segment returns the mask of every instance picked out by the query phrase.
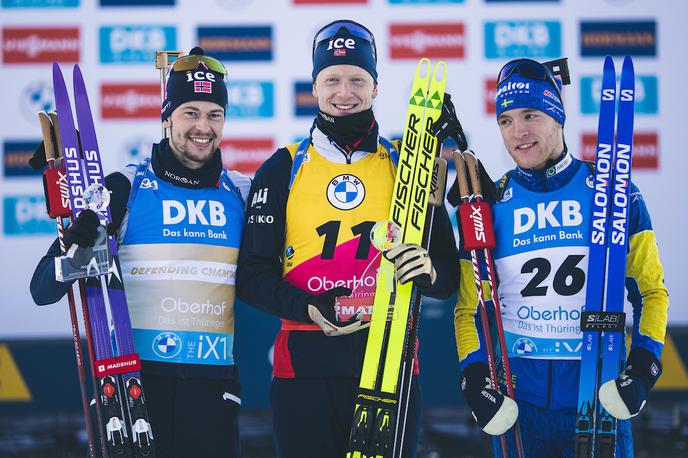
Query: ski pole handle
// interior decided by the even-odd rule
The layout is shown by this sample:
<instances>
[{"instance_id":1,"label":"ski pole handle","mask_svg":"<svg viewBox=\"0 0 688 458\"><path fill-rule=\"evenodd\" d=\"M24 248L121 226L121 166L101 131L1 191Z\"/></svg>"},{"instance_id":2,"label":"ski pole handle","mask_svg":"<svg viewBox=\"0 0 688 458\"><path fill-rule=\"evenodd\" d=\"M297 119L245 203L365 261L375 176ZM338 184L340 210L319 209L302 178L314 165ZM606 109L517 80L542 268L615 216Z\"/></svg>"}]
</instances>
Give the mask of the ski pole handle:
<instances>
[{"instance_id":1,"label":"ski pole handle","mask_svg":"<svg viewBox=\"0 0 688 458\"><path fill-rule=\"evenodd\" d=\"M44 145L46 160L49 161L54 161L59 158L59 156L55 148L55 144L53 140L53 136L51 126L51 122L46 112L39 112L38 115Z\"/></svg>"},{"instance_id":2,"label":"ski pole handle","mask_svg":"<svg viewBox=\"0 0 688 458\"><path fill-rule=\"evenodd\" d=\"M463 154L466 162L466 166L470 177L471 188L475 197L482 198L482 193L479 176L478 175L478 167L477 160L474 153L470 150L466 150Z\"/></svg>"},{"instance_id":3,"label":"ski pole handle","mask_svg":"<svg viewBox=\"0 0 688 458\"><path fill-rule=\"evenodd\" d=\"M457 173L457 181L459 188L460 197L462 201L469 198L469 194L468 185L465 164L464 162L465 160L463 155L458 149L453 151L453 158L455 166Z\"/></svg>"},{"instance_id":4,"label":"ski pole handle","mask_svg":"<svg viewBox=\"0 0 688 458\"><path fill-rule=\"evenodd\" d=\"M48 115L53 126L55 138L56 153L55 156L56 159L61 159L63 156L63 152L61 138L59 129L59 125L57 113L54 111L49 111Z\"/></svg>"}]
</instances>

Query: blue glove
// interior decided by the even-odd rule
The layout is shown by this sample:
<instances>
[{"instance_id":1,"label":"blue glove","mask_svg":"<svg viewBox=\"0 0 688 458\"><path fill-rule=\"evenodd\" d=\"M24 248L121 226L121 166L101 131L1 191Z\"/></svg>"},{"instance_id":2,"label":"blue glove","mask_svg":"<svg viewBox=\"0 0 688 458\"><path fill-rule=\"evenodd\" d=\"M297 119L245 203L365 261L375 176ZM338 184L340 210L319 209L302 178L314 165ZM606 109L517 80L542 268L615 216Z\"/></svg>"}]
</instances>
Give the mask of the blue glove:
<instances>
[{"instance_id":1,"label":"blue glove","mask_svg":"<svg viewBox=\"0 0 688 458\"><path fill-rule=\"evenodd\" d=\"M639 347L632 350L629 355L625 369L617 379L608 381L601 386L599 392L599 399L603 407L615 418L624 420L636 416L644 407L650 391L657 381L662 372L661 362L648 350Z\"/></svg>"},{"instance_id":2,"label":"blue glove","mask_svg":"<svg viewBox=\"0 0 688 458\"><path fill-rule=\"evenodd\" d=\"M518 407L515 401L491 387L488 363L476 362L467 366L462 373L461 382L461 388L474 418L482 430L491 435L497 436L503 434L514 425L518 416Z\"/></svg>"}]
</instances>

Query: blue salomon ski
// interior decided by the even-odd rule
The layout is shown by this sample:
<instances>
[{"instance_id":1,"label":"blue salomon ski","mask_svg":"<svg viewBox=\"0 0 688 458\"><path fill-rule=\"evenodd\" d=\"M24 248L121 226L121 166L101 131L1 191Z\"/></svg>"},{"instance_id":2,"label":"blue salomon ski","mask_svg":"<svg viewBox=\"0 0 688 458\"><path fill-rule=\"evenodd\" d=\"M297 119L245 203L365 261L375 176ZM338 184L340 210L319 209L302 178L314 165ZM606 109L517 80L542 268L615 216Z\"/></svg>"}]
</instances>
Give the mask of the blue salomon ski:
<instances>
[{"instance_id":1,"label":"blue salomon ski","mask_svg":"<svg viewBox=\"0 0 688 458\"><path fill-rule=\"evenodd\" d=\"M618 377L621 366L621 347L624 343L625 317L623 313L625 270L633 124L634 78L633 66L630 57L625 58L622 70L617 128L617 144L614 148L614 137L616 98L616 76L612 58L607 56L604 63L598 131L596 169L593 184L593 198L586 298L584 309L581 315L581 330L583 334L583 343L581 351L581 367L575 440L575 454L576 458L595 457L596 449L599 457L611 457L615 455L616 421L598 402L598 390L603 383Z\"/></svg>"}]
</instances>

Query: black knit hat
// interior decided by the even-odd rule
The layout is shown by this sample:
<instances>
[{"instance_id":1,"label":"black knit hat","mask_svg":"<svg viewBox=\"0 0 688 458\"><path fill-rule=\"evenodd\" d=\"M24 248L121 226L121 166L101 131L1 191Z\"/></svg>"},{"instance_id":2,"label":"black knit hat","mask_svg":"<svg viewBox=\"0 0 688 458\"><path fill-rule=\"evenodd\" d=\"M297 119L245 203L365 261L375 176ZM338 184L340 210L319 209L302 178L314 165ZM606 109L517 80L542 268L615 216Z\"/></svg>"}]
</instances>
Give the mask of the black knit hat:
<instances>
[{"instance_id":1,"label":"black knit hat","mask_svg":"<svg viewBox=\"0 0 688 458\"><path fill-rule=\"evenodd\" d=\"M166 87L166 96L161 109L161 120L166 120L178 106L190 101L206 101L215 103L220 106L226 111L228 100L228 94L225 82L225 74L211 70L205 62L201 61L193 70L179 71L174 71L174 65L168 76ZM202 48L196 47L190 51L189 56L204 56L205 54Z\"/></svg>"},{"instance_id":2,"label":"black knit hat","mask_svg":"<svg viewBox=\"0 0 688 458\"><path fill-rule=\"evenodd\" d=\"M362 25L350 20L339 20L325 26L315 35L313 46L313 63L312 78L314 82L318 74L321 70L330 66L346 64L361 67L371 75L376 83L378 75L376 68L377 58L374 38L371 32Z\"/></svg>"}]
</instances>

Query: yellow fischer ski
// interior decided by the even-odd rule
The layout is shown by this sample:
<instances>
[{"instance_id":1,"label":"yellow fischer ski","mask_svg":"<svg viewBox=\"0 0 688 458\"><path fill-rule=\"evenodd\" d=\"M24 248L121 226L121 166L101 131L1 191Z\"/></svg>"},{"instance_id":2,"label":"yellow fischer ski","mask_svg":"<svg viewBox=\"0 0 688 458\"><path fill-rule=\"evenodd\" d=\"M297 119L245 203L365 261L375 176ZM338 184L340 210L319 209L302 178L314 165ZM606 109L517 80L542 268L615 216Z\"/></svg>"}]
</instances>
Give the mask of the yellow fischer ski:
<instances>
[{"instance_id":1,"label":"yellow fischer ski","mask_svg":"<svg viewBox=\"0 0 688 458\"><path fill-rule=\"evenodd\" d=\"M387 458L401 456L402 434L406 411L400 412L400 400L405 382L409 384L413 358L406 358L409 348L415 348L415 334L409 339L411 305L416 298L415 290L411 282L401 285L394 280L394 266L383 255L378 272L374 304L361 377L356 402L347 458ZM413 243L427 247L428 235L426 224L429 219L428 205L438 140L431 132L431 127L441 114L446 80L446 64L440 61L431 73L431 62L424 57L418 63L412 86L388 221L376 231L388 232L395 228L398 232L396 243ZM410 361L409 367L401 361Z\"/></svg>"}]
</instances>

